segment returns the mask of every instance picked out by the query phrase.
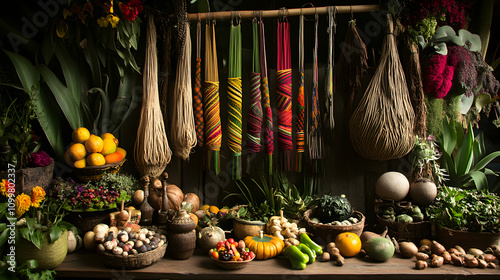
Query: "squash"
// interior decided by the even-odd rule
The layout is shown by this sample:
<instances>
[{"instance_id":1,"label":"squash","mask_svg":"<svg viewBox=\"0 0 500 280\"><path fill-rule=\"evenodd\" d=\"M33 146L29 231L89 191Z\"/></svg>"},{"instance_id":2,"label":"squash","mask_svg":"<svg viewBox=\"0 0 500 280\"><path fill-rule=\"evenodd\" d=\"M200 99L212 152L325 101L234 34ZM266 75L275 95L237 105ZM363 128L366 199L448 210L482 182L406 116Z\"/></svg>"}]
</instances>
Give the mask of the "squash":
<instances>
[{"instance_id":1,"label":"squash","mask_svg":"<svg viewBox=\"0 0 500 280\"><path fill-rule=\"evenodd\" d=\"M171 209L175 211L179 210L184 197L184 195L181 189L175 185L171 184L167 184L166 190L168 199L169 201L169 209Z\"/></svg>"},{"instance_id":2,"label":"squash","mask_svg":"<svg viewBox=\"0 0 500 280\"><path fill-rule=\"evenodd\" d=\"M248 236L244 238L244 241L249 250L255 253L257 259L268 259L276 256L280 254L284 247L284 242L278 237L265 234L261 231L259 236Z\"/></svg>"},{"instance_id":3,"label":"squash","mask_svg":"<svg viewBox=\"0 0 500 280\"><path fill-rule=\"evenodd\" d=\"M195 224L195 228L198 224L198 222L199 220L197 215L193 213L188 213L190 217L193 221Z\"/></svg>"},{"instance_id":4,"label":"squash","mask_svg":"<svg viewBox=\"0 0 500 280\"><path fill-rule=\"evenodd\" d=\"M187 193L184 195L183 202L186 202L191 203L191 212L194 213L199 209L200 203L199 198L196 194L192 193Z\"/></svg>"}]
</instances>

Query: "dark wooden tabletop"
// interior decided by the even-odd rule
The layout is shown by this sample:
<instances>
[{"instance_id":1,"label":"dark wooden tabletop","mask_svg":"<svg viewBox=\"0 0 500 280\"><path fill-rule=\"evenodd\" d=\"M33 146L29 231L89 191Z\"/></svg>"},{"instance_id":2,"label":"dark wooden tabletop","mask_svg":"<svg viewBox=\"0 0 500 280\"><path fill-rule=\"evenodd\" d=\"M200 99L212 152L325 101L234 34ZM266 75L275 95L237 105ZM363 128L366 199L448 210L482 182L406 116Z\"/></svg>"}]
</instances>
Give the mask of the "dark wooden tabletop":
<instances>
[{"instance_id":1,"label":"dark wooden tabletop","mask_svg":"<svg viewBox=\"0 0 500 280\"><path fill-rule=\"evenodd\" d=\"M108 268L103 263L100 255L83 250L69 255L68 254L65 260L56 270L58 278L92 278L135 279L215 279L219 280L226 279L277 279L284 280L293 279L298 280L315 279L382 279L386 280L393 279L451 279L455 280L462 279L500 279L500 266L494 269L488 268L484 269L459 267L449 264L436 268L429 267L423 270L414 269L415 259L406 259L396 256L384 263L371 261L368 257L364 258L355 257L346 259L344 265L340 267L331 262L316 262L307 266L304 270L292 270L288 260L282 257L266 260L255 260L238 270L225 270L217 266L215 262L208 256L198 251L190 258L186 260L176 260L171 257L168 251L164 258L152 265L141 269L133 270L124 270Z\"/></svg>"}]
</instances>

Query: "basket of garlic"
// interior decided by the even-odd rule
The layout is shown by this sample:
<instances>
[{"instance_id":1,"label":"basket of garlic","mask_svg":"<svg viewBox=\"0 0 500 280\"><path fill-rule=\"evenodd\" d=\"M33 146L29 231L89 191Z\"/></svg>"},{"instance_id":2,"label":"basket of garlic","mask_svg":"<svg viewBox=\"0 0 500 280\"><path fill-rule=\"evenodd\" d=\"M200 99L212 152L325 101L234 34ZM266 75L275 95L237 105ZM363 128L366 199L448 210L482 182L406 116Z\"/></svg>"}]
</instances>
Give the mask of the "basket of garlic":
<instances>
[{"instance_id":1,"label":"basket of garlic","mask_svg":"<svg viewBox=\"0 0 500 280\"><path fill-rule=\"evenodd\" d=\"M298 239L301 233L305 233L307 229L303 228L299 228L298 224L292 221L291 223L288 219L283 216L283 210L280 211L280 216L274 216L270 217L268 222L266 226L266 233L274 236L278 237L284 241L286 247L293 245L297 245L301 242Z\"/></svg>"}]
</instances>

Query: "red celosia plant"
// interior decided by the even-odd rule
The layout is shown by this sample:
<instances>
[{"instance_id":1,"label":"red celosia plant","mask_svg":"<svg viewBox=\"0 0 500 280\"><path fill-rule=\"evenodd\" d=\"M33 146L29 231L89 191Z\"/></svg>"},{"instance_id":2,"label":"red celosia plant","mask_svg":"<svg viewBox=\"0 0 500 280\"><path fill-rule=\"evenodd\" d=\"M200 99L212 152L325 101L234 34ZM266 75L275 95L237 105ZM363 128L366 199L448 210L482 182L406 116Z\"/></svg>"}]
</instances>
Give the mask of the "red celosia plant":
<instances>
[{"instance_id":1,"label":"red celosia plant","mask_svg":"<svg viewBox=\"0 0 500 280\"><path fill-rule=\"evenodd\" d=\"M141 13L143 9L143 6L140 0L131 0L127 3L120 3L119 5L124 17L129 21L131 21L135 19L139 13Z\"/></svg>"},{"instance_id":2,"label":"red celosia plant","mask_svg":"<svg viewBox=\"0 0 500 280\"><path fill-rule=\"evenodd\" d=\"M405 16L402 17L406 26L411 26L416 24L429 16L434 16L438 22L439 25L448 25L458 30L467 27L468 13L474 2L469 0L405 0L403 4L406 11Z\"/></svg>"}]
</instances>

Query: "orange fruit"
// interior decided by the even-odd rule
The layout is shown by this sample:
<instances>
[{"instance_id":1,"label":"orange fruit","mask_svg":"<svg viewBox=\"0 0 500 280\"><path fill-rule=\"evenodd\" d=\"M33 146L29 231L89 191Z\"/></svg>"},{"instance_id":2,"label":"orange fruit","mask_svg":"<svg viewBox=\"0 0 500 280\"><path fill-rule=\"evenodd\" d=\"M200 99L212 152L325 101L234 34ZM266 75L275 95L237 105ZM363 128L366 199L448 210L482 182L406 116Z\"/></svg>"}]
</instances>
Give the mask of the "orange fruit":
<instances>
[{"instance_id":1,"label":"orange fruit","mask_svg":"<svg viewBox=\"0 0 500 280\"><path fill-rule=\"evenodd\" d=\"M113 134L109 133L105 133L101 135L101 137L103 140L108 139L110 139L114 141L117 146L118 146L119 142L118 140Z\"/></svg>"},{"instance_id":2,"label":"orange fruit","mask_svg":"<svg viewBox=\"0 0 500 280\"><path fill-rule=\"evenodd\" d=\"M123 159L123 155L122 154L118 152L114 152L114 153L109 154L104 157L106 162L106 164L115 163L121 161Z\"/></svg>"},{"instance_id":3,"label":"orange fruit","mask_svg":"<svg viewBox=\"0 0 500 280\"><path fill-rule=\"evenodd\" d=\"M87 162L88 166L98 166L103 165L106 163L105 159L103 155L99 153L91 153L87 158Z\"/></svg>"},{"instance_id":4,"label":"orange fruit","mask_svg":"<svg viewBox=\"0 0 500 280\"><path fill-rule=\"evenodd\" d=\"M77 143L84 143L90 137L90 133L88 129L84 127L79 127L72 132L72 140Z\"/></svg>"},{"instance_id":5,"label":"orange fruit","mask_svg":"<svg viewBox=\"0 0 500 280\"><path fill-rule=\"evenodd\" d=\"M213 206L210 206L209 210L211 213L218 214L219 210L220 209L216 206L212 205Z\"/></svg>"},{"instance_id":6,"label":"orange fruit","mask_svg":"<svg viewBox=\"0 0 500 280\"><path fill-rule=\"evenodd\" d=\"M103 142L102 138L93 134L91 134L88 140L85 141L85 147L88 153L99 153L102 151L103 147Z\"/></svg>"},{"instance_id":7,"label":"orange fruit","mask_svg":"<svg viewBox=\"0 0 500 280\"><path fill-rule=\"evenodd\" d=\"M352 232L343 232L338 235L335 240L335 244L339 249L342 256L347 257L351 257L356 255L360 252L362 244L360 239L358 235Z\"/></svg>"},{"instance_id":8,"label":"orange fruit","mask_svg":"<svg viewBox=\"0 0 500 280\"><path fill-rule=\"evenodd\" d=\"M116 152L118 152L122 154L123 158L125 158L127 154L126 150L120 147L117 147Z\"/></svg>"},{"instance_id":9,"label":"orange fruit","mask_svg":"<svg viewBox=\"0 0 500 280\"><path fill-rule=\"evenodd\" d=\"M86 155L86 149L84 145L80 143L76 143L72 145L69 147L68 152L69 157L73 162L79 160L84 159Z\"/></svg>"},{"instance_id":10,"label":"orange fruit","mask_svg":"<svg viewBox=\"0 0 500 280\"><path fill-rule=\"evenodd\" d=\"M106 156L115 152L116 152L117 147L113 139L107 138L105 139L103 139L103 147L101 153L105 156Z\"/></svg>"},{"instance_id":11,"label":"orange fruit","mask_svg":"<svg viewBox=\"0 0 500 280\"><path fill-rule=\"evenodd\" d=\"M82 168L86 167L86 159L82 159L74 162L74 167L77 168Z\"/></svg>"}]
</instances>

